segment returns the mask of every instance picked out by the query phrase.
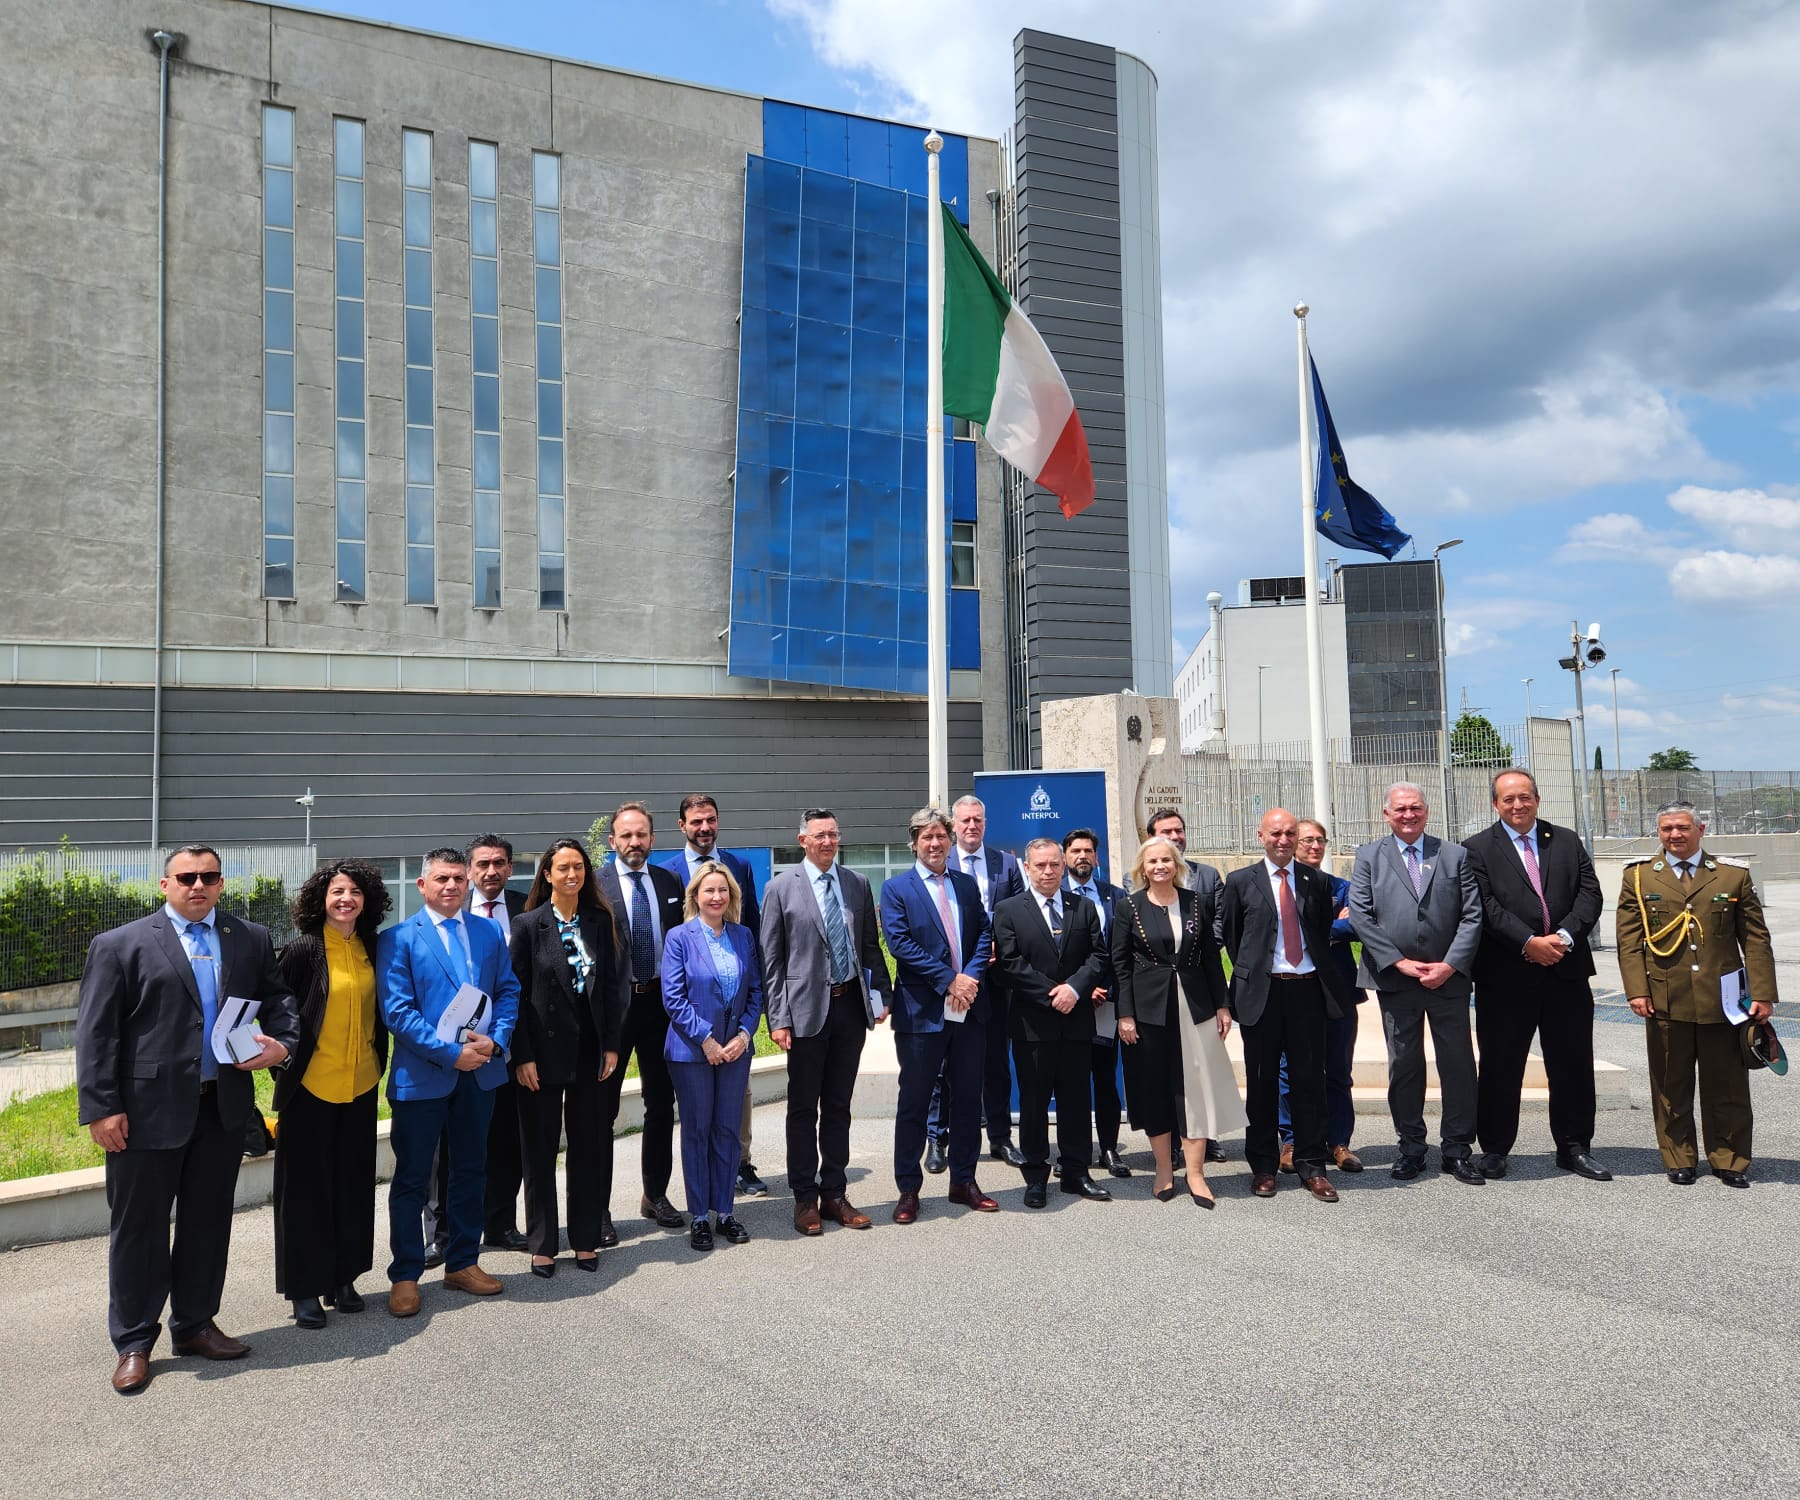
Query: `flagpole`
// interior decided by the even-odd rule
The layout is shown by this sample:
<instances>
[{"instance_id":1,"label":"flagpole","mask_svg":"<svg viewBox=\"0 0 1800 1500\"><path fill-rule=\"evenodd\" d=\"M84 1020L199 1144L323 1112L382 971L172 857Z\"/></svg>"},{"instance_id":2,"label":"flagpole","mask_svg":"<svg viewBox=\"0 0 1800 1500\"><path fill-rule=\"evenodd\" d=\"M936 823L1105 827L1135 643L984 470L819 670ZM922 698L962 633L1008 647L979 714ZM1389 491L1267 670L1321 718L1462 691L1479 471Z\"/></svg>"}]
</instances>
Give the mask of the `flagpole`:
<instances>
[{"instance_id":1,"label":"flagpole","mask_svg":"<svg viewBox=\"0 0 1800 1500\"><path fill-rule=\"evenodd\" d=\"M926 420L928 649L928 804L947 810L950 806L947 758L947 612L943 371L944 251L940 198L940 154L944 140L933 130L923 141L928 157L928 323L928 379Z\"/></svg>"},{"instance_id":2,"label":"flagpole","mask_svg":"<svg viewBox=\"0 0 1800 1500\"><path fill-rule=\"evenodd\" d=\"M1305 624L1312 773L1312 816L1331 827L1331 780L1328 758L1324 704L1315 491L1317 472L1313 454L1312 397L1306 323L1309 306L1301 301L1293 309L1297 322L1298 378L1300 438L1300 490L1303 549Z\"/></svg>"}]
</instances>

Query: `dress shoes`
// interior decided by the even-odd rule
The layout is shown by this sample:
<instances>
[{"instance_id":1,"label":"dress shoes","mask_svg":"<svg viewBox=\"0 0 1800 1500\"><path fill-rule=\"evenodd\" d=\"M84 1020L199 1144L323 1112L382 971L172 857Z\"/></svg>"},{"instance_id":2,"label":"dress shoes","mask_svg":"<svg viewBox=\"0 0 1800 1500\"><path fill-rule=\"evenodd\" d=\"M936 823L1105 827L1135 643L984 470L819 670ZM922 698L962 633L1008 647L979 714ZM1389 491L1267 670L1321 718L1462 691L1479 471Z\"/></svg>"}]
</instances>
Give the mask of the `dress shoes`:
<instances>
[{"instance_id":1,"label":"dress shoes","mask_svg":"<svg viewBox=\"0 0 1800 1500\"><path fill-rule=\"evenodd\" d=\"M767 1196L769 1192L767 1184L757 1173L754 1166L746 1159L740 1166L737 1175L737 1193L748 1196Z\"/></svg>"},{"instance_id":2,"label":"dress shoes","mask_svg":"<svg viewBox=\"0 0 1800 1500\"><path fill-rule=\"evenodd\" d=\"M972 1179L965 1183L953 1184L947 1194L949 1201L977 1212L990 1213L999 1211L999 1203L981 1190L977 1182Z\"/></svg>"},{"instance_id":3,"label":"dress shoes","mask_svg":"<svg viewBox=\"0 0 1800 1500\"><path fill-rule=\"evenodd\" d=\"M1689 1166L1668 1170L1668 1179L1672 1184L1685 1186L1694 1184L1696 1180L1696 1171L1694 1167Z\"/></svg>"},{"instance_id":4,"label":"dress shoes","mask_svg":"<svg viewBox=\"0 0 1800 1500\"><path fill-rule=\"evenodd\" d=\"M1113 1200L1110 1191L1100 1186L1089 1177L1084 1174L1077 1177L1063 1177L1060 1182L1060 1191L1065 1194L1079 1197L1096 1202L1109 1202Z\"/></svg>"},{"instance_id":5,"label":"dress shoes","mask_svg":"<svg viewBox=\"0 0 1800 1500\"><path fill-rule=\"evenodd\" d=\"M687 1227L687 1222L669 1201L666 1195L659 1195L654 1201L646 1197L642 1197L640 1208L643 1217L653 1221L660 1227L668 1229L681 1229Z\"/></svg>"},{"instance_id":6,"label":"dress shoes","mask_svg":"<svg viewBox=\"0 0 1800 1500\"><path fill-rule=\"evenodd\" d=\"M484 1271L477 1263L458 1270L447 1272L443 1278L443 1284L445 1288L477 1296L489 1296L501 1293L504 1289L503 1282Z\"/></svg>"},{"instance_id":7,"label":"dress shoes","mask_svg":"<svg viewBox=\"0 0 1800 1500\"><path fill-rule=\"evenodd\" d=\"M327 1327L326 1310L318 1297L292 1299L293 1321L297 1327L310 1330L318 1330Z\"/></svg>"},{"instance_id":8,"label":"dress shoes","mask_svg":"<svg viewBox=\"0 0 1800 1500\"><path fill-rule=\"evenodd\" d=\"M1153 1197L1159 1201L1167 1203L1174 1200L1177 1195L1177 1186L1172 1182L1166 1188L1153 1188Z\"/></svg>"},{"instance_id":9,"label":"dress shoes","mask_svg":"<svg viewBox=\"0 0 1800 1500\"><path fill-rule=\"evenodd\" d=\"M444 1264L445 1256L445 1247L433 1244L426 1251L423 1264L426 1270L436 1269Z\"/></svg>"},{"instance_id":10,"label":"dress shoes","mask_svg":"<svg viewBox=\"0 0 1800 1500\"><path fill-rule=\"evenodd\" d=\"M420 1296L418 1284L416 1280L394 1282L390 1290L388 1301L388 1309L391 1315L397 1318L413 1317L420 1311Z\"/></svg>"},{"instance_id":11,"label":"dress shoes","mask_svg":"<svg viewBox=\"0 0 1800 1500\"><path fill-rule=\"evenodd\" d=\"M933 1137L928 1140L924 1166L927 1173L935 1175L943 1173L947 1168L947 1141L941 1137Z\"/></svg>"},{"instance_id":12,"label":"dress shoes","mask_svg":"<svg viewBox=\"0 0 1800 1500\"><path fill-rule=\"evenodd\" d=\"M1503 1153L1489 1152L1478 1157L1476 1164L1482 1175L1489 1180L1500 1180L1506 1177L1509 1167L1509 1157Z\"/></svg>"},{"instance_id":13,"label":"dress shoes","mask_svg":"<svg viewBox=\"0 0 1800 1500\"><path fill-rule=\"evenodd\" d=\"M847 1229L862 1230L870 1228L872 1224L871 1218L857 1209L845 1197L831 1198L822 1198L820 1205L821 1217L831 1219Z\"/></svg>"},{"instance_id":14,"label":"dress shoes","mask_svg":"<svg viewBox=\"0 0 1800 1500\"><path fill-rule=\"evenodd\" d=\"M590 1274L597 1274L599 1265L599 1257L597 1253L590 1256L574 1255L573 1262L577 1270Z\"/></svg>"},{"instance_id":15,"label":"dress shoes","mask_svg":"<svg viewBox=\"0 0 1800 1500\"><path fill-rule=\"evenodd\" d=\"M1335 1203L1339 1201L1339 1195L1324 1175L1321 1173L1316 1175L1302 1179L1302 1183L1315 1199L1327 1203Z\"/></svg>"},{"instance_id":16,"label":"dress shoes","mask_svg":"<svg viewBox=\"0 0 1800 1500\"><path fill-rule=\"evenodd\" d=\"M1339 1170L1350 1173L1358 1173L1364 1170L1364 1162L1346 1145L1333 1145L1328 1148L1328 1153L1332 1162Z\"/></svg>"},{"instance_id":17,"label":"dress shoes","mask_svg":"<svg viewBox=\"0 0 1800 1500\"><path fill-rule=\"evenodd\" d=\"M341 1286L332 1294L324 1299L325 1306L334 1307L341 1313L359 1313L365 1310L366 1303L352 1282L347 1282Z\"/></svg>"},{"instance_id":18,"label":"dress shoes","mask_svg":"<svg viewBox=\"0 0 1800 1500\"><path fill-rule=\"evenodd\" d=\"M1016 1169L1022 1170L1026 1164L1022 1154L1010 1139L1006 1139L992 1143L988 1154L993 1160L1001 1162Z\"/></svg>"},{"instance_id":19,"label":"dress shoes","mask_svg":"<svg viewBox=\"0 0 1800 1500\"><path fill-rule=\"evenodd\" d=\"M695 1251L711 1251L714 1247L714 1238L710 1220L704 1216L695 1216L690 1232L690 1246Z\"/></svg>"},{"instance_id":20,"label":"dress shoes","mask_svg":"<svg viewBox=\"0 0 1800 1500\"><path fill-rule=\"evenodd\" d=\"M1724 1169L1715 1169L1712 1174L1728 1187L1746 1189L1750 1186L1745 1173Z\"/></svg>"},{"instance_id":21,"label":"dress shoes","mask_svg":"<svg viewBox=\"0 0 1800 1500\"><path fill-rule=\"evenodd\" d=\"M797 1232L808 1237L816 1237L822 1235L823 1231L820 1211L817 1204L809 1200L801 1199L796 1202L794 1214L794 1226Z\"/></svg>"},{"instance_id":22,"label":"dress shoes","mask_svg":"<svg viewBox=\"0 0 1800 1500\"><path fill-rule=\"evenodd\" d=\"M921 1206L919 1193L915 1191L901 1192L892 1212L893 1223L904 1225L911 1224L918 1218Z\"/></svg>"},{"instance_id":23,"label":"dress shoes","mask_svg":"<svg viewBox=\"0 0 1800 1500\"><path fill-rule=\"evenodd\" d=\"M1132 1176L1132 1172L1117 1149L1112 1149L1101 1152L1101 1163L1114 1178L1127 1179Z\"/></svg>"},{"instance_id":24,"label":"dress shoes","mask_svg":"<svg viewBox=\"0 0 1800 1500\"><path fill-rule=\"evenodd\" d=\"M747 1228L733 1215L728 1215L719 1221L718 1229L728 1242L740 1245L749 1242L751 1235Z\"/></svg>"},{"instance_id":25,"label":"dress shoes","mask_svg":"<svg viewBox=\"0 0 1800 1500\"><path fill-rule=\"evenodd\" d=\"M144 1388L151 1381L147 1355L144 1351L134 1350L120 1354L110 1382L114 1391L123 1395L132 1394Z\"/></svg>"},{"instance_id":26,"label":"dress shoes","mask_svg":"<svg viewBox=\"0 0 1800 1500\"><path fill-rule=\"evenodd\" d=\"M1603 1182L1612 1180L1612 1174L1585 1150L1557 1151L1555 1164L1563 1170L1570 1172L1592 1181Z\"/></svg>"},{"instance_id":27,"label":"dress shoes","mask_svg":"<svg viewBox=\"0 0 1800 1500\"><path fill-rule=\"evenodd\" d=\"M536 1278L549 1280L554 1278L556 1271L556 1263L554 1259L546 1263L540 1264L534 1260L530 1267L531 1274Z\"/></svg>"},{"instance_id":28,"label":"dress shoes","mask_svg":"<svg viewBox=\"0 0 1800 1500\"><path fill-rule=\"evenodd\" d=\"M597 1243L597 1249L617 1248L620 1242L619 1235L611 1215L608 1213L603 1215L601 1228Z\"/></svg>"},{"instance_id":29,"label":"dress shoes","mask_svg":"<svg viewBox=\"0 0 1800 1500\"><path fill-rule=\"evenodd\" d=\"M482 1244L488 1248L529 1254L530 1245L526 1236L516 1229L509 1228L485 1235Z\"/></svg>"},{"instance_id":30,"label":"dress shoes","mask_svg":"<svg viewBox=\"0 0 1800 1500\"><path fill-rule=\"evenodd\" d=\"M174 1352L178 1355L197 1355L209 1360L226 1361L243 1358L251 1352L250 1346L223 1333L215 1323L209 1322L184 1339L174 1342Z\"/></svg>"},{"instance_id":31,"label":"dress shoes","mask_svg":"<svg viewBox=\"0 0 1800 1500\"><path fill-rule=\"evenodd\" d=\"M1206 1147L1205 1160L1209 1163L1223 1163L1228 1159L1221 1143L1216 1140L1208 1139Z\"/></svg>"},{"instance_id":32,"label":"dress shoes","mask_svg":"<svg viewBox=\"0 0 1800 1500\"><path fill-rule=\"evenodd\" d=\"M1047 1205L1047 1184L1041 1183L1030 1183L1025 1186L1022 1202L1024 1207L1031 1209L1044 1209Z\"/></svg>"},{"instance_id":33,"label":"dress shoes","mask_svg":"<svg viewBox=\"0 0 1800 1500\"><path fill-rule=\"evenodd\" d=\"M1424 1169L1424 1157L1404 1154L1397 1158L1391 1169L1391 1177L1397 1180L1409 1181L1418 1177Z\"/></svg>"},{"instance_id":34,"label":"dress shoes","mask_svg":"<svg viewBox=\"0 0 1800 1500\"><path fill-rule=\"evenodd\" d=\"M1261 1198L1272 1198L1277 1192L1277 1180L1274 1174L1263 1173L1256 1176L1253 1182L1252 1191L1255 1196Z\"/></svg>"},{"instance_id":35,"label":"dress shoes","mask_svg":"<svg viewBox=\"0 0 1800 1500\"><path fill-rule=\"evenodd\" d=\"M1291 1175L1296 1173L1293 1142L1289 1141L1282 1144L1280 1148L1279 1159L1279 1168L1280 1172Z\"/></svg>"},{"instance_id":36,"label":"dress shoes","mask_svg":"<svg viewBox=\"0 0 1800 1500\"><path fill-rule=\"evenodd\" d=\"M1468 1157L1441 1160L1441 1172L1455 1177L1457 1181L1472 1185L1484 1185L1487 1179Z\"/></svg>"}]
</instances>

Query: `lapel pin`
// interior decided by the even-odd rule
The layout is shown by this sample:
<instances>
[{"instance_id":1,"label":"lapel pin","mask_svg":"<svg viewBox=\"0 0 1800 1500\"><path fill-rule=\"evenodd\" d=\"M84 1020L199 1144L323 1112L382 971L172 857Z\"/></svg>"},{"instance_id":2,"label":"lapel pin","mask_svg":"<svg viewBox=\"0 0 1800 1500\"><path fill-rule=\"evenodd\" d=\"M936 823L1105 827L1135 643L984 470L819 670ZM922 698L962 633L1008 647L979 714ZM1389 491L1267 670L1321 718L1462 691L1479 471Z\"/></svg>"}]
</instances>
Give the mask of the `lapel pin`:
<instances>
[{"instance_id":1,"label":"lapel pin","mask_svg":"<svg viewBox=\"0 0 1800 1500\"><path fill-rule=\"evenodd\" d=\"M1660 860L1656 860L1652 866L1653 870L1660 872L1665 868L1664 862Z\"/></svg>"}]
</instances>

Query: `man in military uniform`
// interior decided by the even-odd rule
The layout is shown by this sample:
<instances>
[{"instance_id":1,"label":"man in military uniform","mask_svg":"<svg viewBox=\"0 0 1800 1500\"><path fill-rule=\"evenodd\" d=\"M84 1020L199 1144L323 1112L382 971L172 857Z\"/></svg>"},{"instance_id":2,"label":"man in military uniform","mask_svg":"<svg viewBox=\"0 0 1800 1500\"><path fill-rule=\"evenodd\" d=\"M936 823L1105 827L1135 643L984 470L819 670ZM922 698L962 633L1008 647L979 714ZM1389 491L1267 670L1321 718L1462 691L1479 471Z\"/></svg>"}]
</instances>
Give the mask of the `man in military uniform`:
<instances>
[{"instance_id":1,"label":"man in military uniform","mask_svg":"<svg viewBox=\"0 0 1800 1500\"><path fill-rule=\"evenodd\" d=\"M1748 1187L1753 1121L1747 1066L1736 1026L1729 1024L1722 1006L1721 979L1742 967L1747 970L1751 1018L1766 1021L1777 998L1774 957L1760 902L1746 867L1702 850L1704 827L1691 804L1676 801L1657 809L1657 833L1664 853L1627 866L1617 912L1617 944L1622 981L1633 1012L1644 1018L1657 1140L1671 1183L1693 1184L1697 1162L1693 1101L1697 1068L1702 1126L1712 1173L1730 1187Z\"/></svg>"}]
</instances>

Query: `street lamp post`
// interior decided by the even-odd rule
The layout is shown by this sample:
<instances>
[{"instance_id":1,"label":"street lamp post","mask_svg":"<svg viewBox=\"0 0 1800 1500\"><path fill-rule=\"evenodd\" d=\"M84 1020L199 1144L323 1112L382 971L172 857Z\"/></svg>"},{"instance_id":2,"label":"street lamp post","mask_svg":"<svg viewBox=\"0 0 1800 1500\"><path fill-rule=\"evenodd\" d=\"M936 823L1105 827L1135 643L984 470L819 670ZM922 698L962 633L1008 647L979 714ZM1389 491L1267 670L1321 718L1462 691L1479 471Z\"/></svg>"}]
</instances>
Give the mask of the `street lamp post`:
<instances>
[{"instance_id":1,"label":"street lamp post","mask_svg":"<svg viewBox=\"0 0 1800 1500\"><path fill-rule=\"evenodd\" d=\"M1523 681L1525 692L1525 718L1524 723L1525 739L1523 764L1530 769L1533 755L1530 737L1531 732L1530 727L1533 712L1531 690L1534 677L1528 676Z\"/></svg>"},{"instance_id":2,"label":"street lamp post","mask_svg":"<svg viewBox=\"0 0 1800 1500\"><path fill-rule=\"evenodd\" d=\"M1440 683L1440 709L1442 724L1440 747L1440 766L1444 824L1446 835L1454 838L1456 826L1453 815L1452 802L1450 739L1450 723L1448 715L1447 676L1447 651L1444 612L1444 595L1441 553L1462 544L1463 539L1455 538L1438 544L1432 551L1436 589L1436 606L1439 653L1438 668Z\"/></svg>"},{"instance_id":3,"label":"street lamp post","mask_svg":"<svg viewBox=\"0 0 1800 1500\"><path fill-rule=\"evenodd\" d=\"M1606 659L1606 651L1601 641L1599 623L1590 624L1584 639L1578 620L1571 623L1571 654L1559 660L1559 667L1574 674L1576 703L1575 722L1578 733L1578 785L1580 800L1578 811L1578 831L1584 842L1593 843L1587 744L1582 677L1584 673L1597 667Z\"/></svg>"},{"instance_id":4,"label":"street lamp post","mask_svg":"<svg viewBox=\"0 0 1800 1500\"><path fill-rule=\"evenodd\" d=\"M1613 771L1615 785L1622 785L1622 760L1621 755L1617 681L1620 669L1616 667L1610 669L1612 693L1612 711L1615 745L1615 757ZM1603 777L1602 793L1603 797L1607 795ZM1622 822L1624 809L1621 804L1620 810Z\"/></svg>"}]
</instances>

